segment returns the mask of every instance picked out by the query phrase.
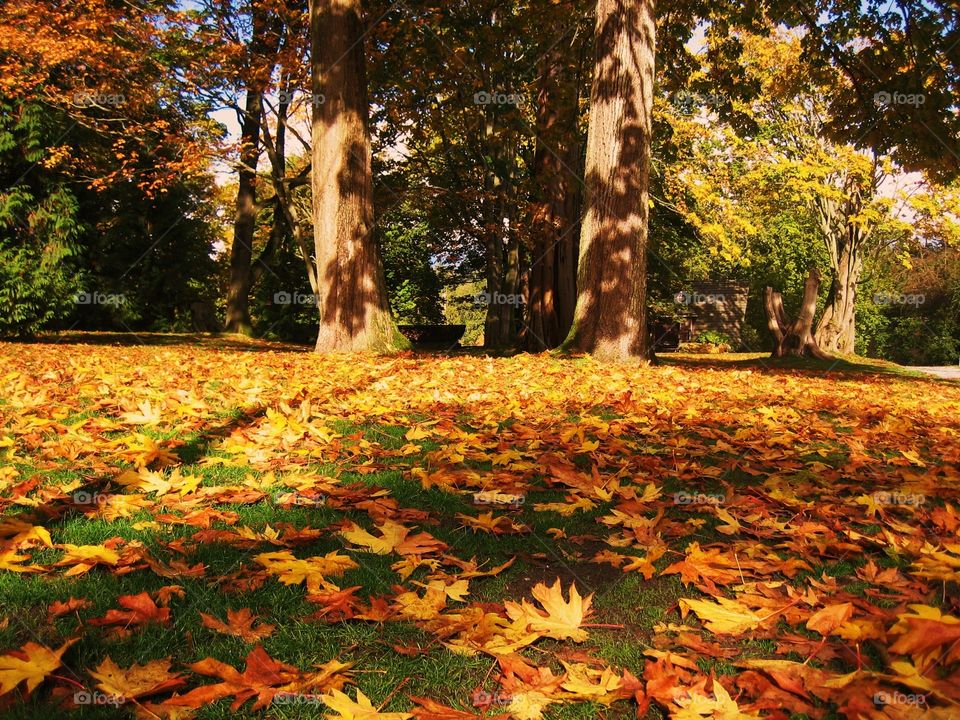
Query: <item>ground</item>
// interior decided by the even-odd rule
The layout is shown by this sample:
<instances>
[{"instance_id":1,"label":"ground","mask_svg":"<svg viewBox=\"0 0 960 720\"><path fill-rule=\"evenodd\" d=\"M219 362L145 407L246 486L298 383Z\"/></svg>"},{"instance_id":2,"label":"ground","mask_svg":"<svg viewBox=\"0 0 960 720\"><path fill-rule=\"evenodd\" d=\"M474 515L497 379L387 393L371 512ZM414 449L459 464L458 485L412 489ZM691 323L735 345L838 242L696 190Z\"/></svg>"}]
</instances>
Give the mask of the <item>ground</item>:
<instances>
[{"instance_id":1,"label":"ground","mask_svg":"<svg viewBox=\"0 0 960 720\"><path fill-rule=\"evenodd\" d=\"M527 718L957 718L960 698L960 384L861 362L773 364L762 356L671 356L655 367L604 366L585 358L460 356L322 357L299 349L247 341L173 337L81 335L0 346L0 712L3 718L120 717L312 717Z\"/></svg>"}]
</instances>

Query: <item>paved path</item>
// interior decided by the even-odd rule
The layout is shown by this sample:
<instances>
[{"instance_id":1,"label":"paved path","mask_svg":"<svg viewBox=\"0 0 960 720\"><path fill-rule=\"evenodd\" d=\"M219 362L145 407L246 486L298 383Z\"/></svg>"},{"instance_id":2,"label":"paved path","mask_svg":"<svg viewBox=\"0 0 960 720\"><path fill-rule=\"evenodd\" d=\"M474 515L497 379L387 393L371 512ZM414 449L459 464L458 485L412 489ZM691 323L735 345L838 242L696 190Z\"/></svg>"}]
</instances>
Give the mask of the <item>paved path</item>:
<instances>
[{"instance_id":1,"label":"paved path","mask_svg":"<svg viewBox=\"0 0 960 720\"><path fill-rule=\"evenodd\" d=\"M910 367L909 369L938 377L944 379L960 380L960 366L943 366L941 367Z\"/></svg>"}]
</instances>

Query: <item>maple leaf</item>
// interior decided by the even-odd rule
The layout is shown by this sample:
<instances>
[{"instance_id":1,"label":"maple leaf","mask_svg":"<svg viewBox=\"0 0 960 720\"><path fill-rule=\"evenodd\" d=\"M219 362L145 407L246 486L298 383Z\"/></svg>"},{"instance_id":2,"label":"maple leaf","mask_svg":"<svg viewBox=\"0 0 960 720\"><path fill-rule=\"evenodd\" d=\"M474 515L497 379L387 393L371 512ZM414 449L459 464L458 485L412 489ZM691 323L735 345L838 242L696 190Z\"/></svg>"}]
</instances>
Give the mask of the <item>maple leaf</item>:
<instances>
[{"instance_id":1,"label":"maple leaf","mask_svg":"<svg viewBox=\"0 0 960 720\"><path fill-rule=\"evenodd\" d=\"M407 720L414 717L412 713L400 712L392 712L384 713L377 710L359 688L356 692L356 701L352 700L349 696L339 690L332 690L328 693L323 694L321 698L325 705L336 713L324 715L329 720Z\"/></svg>"},{"instance_id":2,"label":"maple leaf","mask_svg":"<svg viewBox=\"0 0 960 720\"><path fill-rule=\"evenodd\" d=\"M947 615L943 615L939 609L924 605L914 604L909 606L912 612L900 615L896 624L890 629L889 633L900 636L890 648L892 652L911 655L918 667L926 667L932 660L947 664L960 657L960 619ZM948 644L948 651L941 656L940 647Z\"/></svg>"},{"instance_id":3,"label":"maple leaf","mask_svg":"<svg viewBox=\"0 0 960 720\"><path fill-rule=\"evenodd\" d=\"M257 710L269 705L275 695L282 691L297 692L301 674L296 668L277 661L270 657L261 646L257 646L247 655L245 671L241 673L231 666L216 659L208 657L189 666L190 670L198 674L219 678L224 682L200 686L181 696L175 696L165 701L164 705L186 706L196 708L230 696L236 697L230 708L235 711L251 698L257 697L252 710Z\"/></svg>"},{"instance_id":4,"label":"maple leaf","mask_svg":"<svg viewBox=\"0 0 960 720\"><path fill-rule=\"evenodd\" d=\"M682 697L675 700L680 709L671 713L671 720L703 720L707 718L714 720L762 720L761 716L743 711L720 683L714 680L712 684L713 699L697 692L692 692L686 697Z\"/></svg>"},{"instance_id":5,"label":"maple leaf","mask_svg":"<svg viewBox=\"0 0 960 720\"><path fill-rule=\"evenodd\" d=\"M487 715L481 716L470 712L455 709L428 698L410 696L411 700L419 706L413 709L412 714L417 720L480 720L482 716L487 720L505 720L510 716L506 714L494 716Z\"/></svg>"},{"instance_id":6,"label":"maple leaf","mask_svg":"<svg viewBox=\"0 0 960 720\"><path fill-rule=\"evenodd\" d=\"M428 585L422 597L413 591L400 592L393 600L393 606L402 618L414 620L430 620L439 616L441 611L445 607L447 599L446 589L442 581L437 581Z\"/></svg>"},{"instance_id":7,"label":"maple leaf","mask_svg":"<svg viewBox=\"0 0 960 720\"><path fill-rule=\"evenodd\" d=\"M396 552L402 555L421 554L445 550L447 545L427 533L422 532L410 537L411 529L390 520L384 520L379 526L381 537L376 537L355 524L339 534L352 543L366 548L374 553L383 555Z\"/></svg>"},{"instance_id":8,"label":"maple leaf","mask_svg":"<svg viewBox=\"0 0 960 720\"><path fill-rule=\"evenodd\" d=\"M763 618L757 615L748 608L737 601L722 597L717 597L717 603L703 600L691 599L679 599L679 606L683 618L692 610L700 619L708 630L716 634L725 634L738 635L756 628L763 622Z\"/></svg>"},{"instance_id":9,"label":"maple leaf","mask_svg":"<svg viewBox=\"0 0 960 720\"><path fill-rule=\"evenodd\" d=\"M57 546L66 551L64 557L54 567L73 566L63 575L68 576L81 575L89 571L98 564L113 566L119 562L120 556L116 551L99 545L86 545L80 546L69 544Z\"/></svg>"},{"instance_id":10,"label":"maple leaf","mask_svg":"<svg viewBox=\"0 0 960 720\"><path fill-rule=\"evenodd\" d=\"M40 566L34 565L27 565L21 564L30 560L30 556L17 554L12 548L7 548L0 551L0 570L4 570L21 573L40 572L44 569Z\"/></svg>"},{"instance_id":11,"label":"maple leaf","mask_svg":"<svg viewBox=\"0 0 960 720\"><path fill-rule=\"evenodd\" d=\"M544 583L538 583L532 590L533 597L541 603L543 610L537 608L524 599L521 606L512 601L505 602L504 606L509 617L514 620L525 620L530 631L559 640L570 639L582 643L588 636L587 632L580 627L589 613L592 600L592 594L582 599L573 583L571 584L568 601L563 598L559 577L549 589Z\"/></svg>"},{"instance_id":12,"label":"maple leaf","mask_svg":"<svg viewBox=\"0 0 960 720\"><path fill-rule=\"evenodd\" d=\"M170 672L171 658L155 660L142 665L136 664L126 669L121 669L108 655L95 670L88 673L98 681L97 687L108 695L119 696L128 700L146 697L182 687L186 683L180 675Z\"/></svg>"},{"instance_id":13,"label":"maple leaf","mask_svg":"<svg viewBox=\"0 0 960 720\"><path fill-rule=\"evenodd\" d=\"M227 622L225 623L210 615L200 612L203 626L221 633L239 637L248 643L252 643L270 635L275 630L275 625L261 624L254 628L253 624L256 618L248 608L236 610L227 609Z\"/></svg>"},{"instance_id":14,"label":"maple leaf","mask_svg":"<svg viewBox=\"0 0 960 720\"><path fill-rule=\"evenodd\" d=\"M36 525L13 518L5 518L0 521L0 538L7 538L8 547L12 549L23 549L27 547L41 545L51 549L53 545L49 532L45 527Z\"/></svg>"},{"instance_id":15,"label":"maple leaf","mask_svg":"<svg viewBox=\"0 0 960 720\"><path fill-rule=\"evenodd\" d=\"M125 627L153 622L166 625L170 620L170 609L158 607L148 593L143 592L135 595L125 595L118 597L117 603L126 610L109 609L103 618L90 620L91 625L121 625Z\"/></svg>"},{"instance_id":16,"label":"maple leaf","mask_svg":"<svg viewBox=\"0 0 960 720\"><path fill-rule=\"evenodd\" d=\"M595 670L582 663L569 664L561 661L567 671L561 687L566 691L580 698L590 700L608 705L614 701L623 697L629 697L633 694L632 690L625 693L621 691L623 684L623 679L608 666L600 670Z\"/></svg>"},{"instance_id":17,"label":"maple leaf","mask_svg":"<svg viewBox=\"0 0 960 720\"><path fill-rule=\"evenodd\" d=\"M817 632L824 636L828 636L838 628L849 620L853 614L854 608L851 603L836 604L829 605L814 613L809 619L806 624L807 629Z\"/></svg>"},{"instance_id":18,"label":"maple leaf","mask_svg":"<svg viewBox=\"0 0 960 720\"><path fill-rule=\"evenodd\" d=\"M264 566L268 573L276 575L283 584L291 585L306 582L311 592L317 590L322 586L324 577L341 575L346 571L360 566L351 558L332 551L323 556L317 556L298 560L289 550L258 554L254 559Z\"/></svg>"},{"instance_id":19,"label":"maple leaf","mask_svg":"<svg viewBox=\"0 0 960 720\"><path fill-rule=\"evenodd\" d=\"M21 682L26 682L27 693L31 692L61 665L61 658L63 654L78 638L74 638L67 641L56 650L31 642L26 643L18 650L0 656L0 696L8 693L18 686Z\"/></svg>"},{"instance_id":20,"label":"maple leaf","mask_svg":"<svg viewBox=\"0 0 960 720\"><path fill-rule=\"evenodd\" d=\"M48 618L55 618L82 609L88 608L93 606L92 602L86 599L80 599L71 597L66 602L55 601L49 605L47 610L48 614Z\"/></svg>"},{"instance_id":21,"label":"maple leaf","mask_svg":"<svg viewBox=\"0 0 960 720\"><path fill-rule=\"evenodd\" d=\"M161 418L161 413L160 408L152 406L148 400L143 400L137 406L137 410L123 412L119 415L126 423L137 425L154 425L160 422Z\"/></svg>"}]
</instances>

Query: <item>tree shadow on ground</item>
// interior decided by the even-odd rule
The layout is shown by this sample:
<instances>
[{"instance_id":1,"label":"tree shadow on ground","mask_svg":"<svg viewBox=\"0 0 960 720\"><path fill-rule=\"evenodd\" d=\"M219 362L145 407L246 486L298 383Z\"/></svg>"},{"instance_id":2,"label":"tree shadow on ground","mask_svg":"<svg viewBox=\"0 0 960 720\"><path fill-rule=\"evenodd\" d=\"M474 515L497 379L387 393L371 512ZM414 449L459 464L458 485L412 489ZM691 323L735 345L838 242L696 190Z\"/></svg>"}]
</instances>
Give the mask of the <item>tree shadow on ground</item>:
<instances>
[{"instance_id":1,"label":"tree shadow on ground","mask_svg":"<svg viewBox=\"0 0 960 720\"><path fill-rule=\"evenodd\" d=\"M71 332L48 334L21 341L32 344L114 346L188 346L206 349L254 352L308 352L312 346L255 339L236 334L164 333L98 332Z\"/></svg>"}]
</instances>

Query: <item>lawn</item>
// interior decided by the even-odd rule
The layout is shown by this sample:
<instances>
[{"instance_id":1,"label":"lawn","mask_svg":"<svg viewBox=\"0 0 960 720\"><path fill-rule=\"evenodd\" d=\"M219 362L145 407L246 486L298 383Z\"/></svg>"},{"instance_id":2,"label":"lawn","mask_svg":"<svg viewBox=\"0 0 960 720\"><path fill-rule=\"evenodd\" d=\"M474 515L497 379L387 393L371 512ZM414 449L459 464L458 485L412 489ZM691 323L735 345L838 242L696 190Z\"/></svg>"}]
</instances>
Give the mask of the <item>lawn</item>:
<instances>
[{"instance_id":1,"label":"lawn","mask_svg":"<svg viewBox=\"0 0 960 720\"><path fill-rule=\"evenodd\" d=\"M60 342L0 345L0 714L5 718L249 718L559 718L960 718L960 384L916 377L891 367L847 363L775 366L762 357L670 357L657 367L604 366L585 358L452 356L328 357L267 343L153 336L148 345L114 343L125 338L79 335Z\"/></svg>"}]
</instances>

